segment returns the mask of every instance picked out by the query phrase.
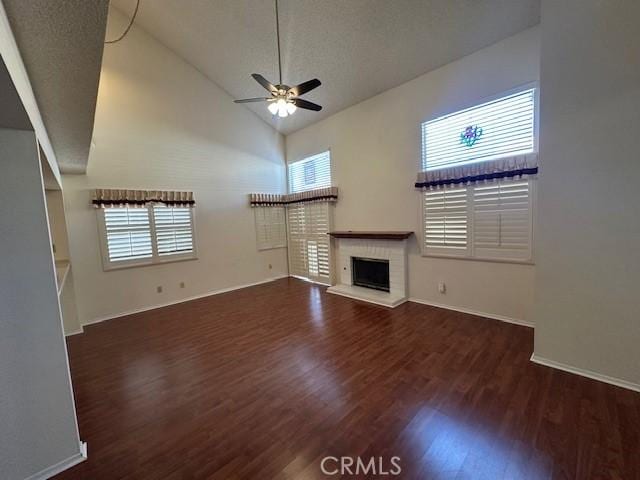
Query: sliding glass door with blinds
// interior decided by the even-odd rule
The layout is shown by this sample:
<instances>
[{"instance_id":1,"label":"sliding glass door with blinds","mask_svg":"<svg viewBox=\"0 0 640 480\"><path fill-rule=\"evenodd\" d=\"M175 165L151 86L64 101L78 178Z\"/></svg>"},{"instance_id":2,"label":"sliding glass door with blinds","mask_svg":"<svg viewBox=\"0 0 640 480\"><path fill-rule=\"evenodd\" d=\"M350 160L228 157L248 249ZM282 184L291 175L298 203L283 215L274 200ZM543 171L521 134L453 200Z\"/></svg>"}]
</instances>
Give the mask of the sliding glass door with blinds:
<instances>
[{"instance_id":1,"label":"sliding glass door with blinds","mask_svg":"<svg viewBox=\"0 0 640 480\"><path fill-rule=\"evenodd\" d=\"M193 207L173 207L158 205L150 205L143 207L106 207L98 209L98 220L104 269L108 270L126 267L137 266L196 258Z\"/></svg>"},{"instance_id":2,"label":"sliding glass door with blinds","mask_svg":"<svg viewBox=\"0 0 640 480\"><path fill-rule=\"evenodd\" d=\"M290 274L326 284L330 283L330 238L328 234L331 221L330 214L332 206L327 202L319 203L304 203L294 204L287 207L289 263Z\"/></svg>"},{"instance_id":3,"label":"sliding glass door with blinds","mask_svg":"<svg viewBox=\"0 0 640 480\"><path fill-rule=\"evenodd\" d=\"M333 205L326 201L321 202L306 202L294 203L287 206L287 224L289 263L289 268L292 275L329 285L331 278L331 263L330 240L328 233L331 227ZM288 164L289 193L297 193L331 186L331 169L330 154L328 151Z\"/></svg>"}]
</instances>

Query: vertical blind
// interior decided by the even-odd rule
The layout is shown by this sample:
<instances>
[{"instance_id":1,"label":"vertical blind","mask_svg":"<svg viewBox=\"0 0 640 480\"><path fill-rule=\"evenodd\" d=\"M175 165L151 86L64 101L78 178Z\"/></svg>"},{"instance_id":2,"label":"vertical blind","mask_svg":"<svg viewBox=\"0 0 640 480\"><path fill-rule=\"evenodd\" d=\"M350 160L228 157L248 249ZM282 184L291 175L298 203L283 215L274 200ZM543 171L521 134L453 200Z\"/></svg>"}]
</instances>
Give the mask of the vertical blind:
<instances>
[{"instance_id":1,"label":"vertical blind","mask_svg":"<svg viewBox=\"0 0 640 480\"><path fill-rule=\"evenodd\" d=\"M467 164L533 152L535 148L535 89L532 88L441 117L422 124L422 170L430 170Z\"/></svg>"},{"instance_id":2,"label":"vertical blind","mask_svg":"<svg viewBox=\"0 0 640 480\"><path fill-rule=\"evenodd\" d=\"M308 157L302 160L289 164L288 169L289 193L295 193L327 187L331 186L331 171L330 152L327 151L322 153Z\"/></svg>"},{"instance_id":3,"label":"vertical blind","mask_svg":"<svg viewBox=\"0 0 640 480\"><path fill-rule=\"evenodd\" d=\"M289 232L289 254L290 270L293 275L299 276L323 283L328 283L330 279L330 238L327 234L330 227L330 204L326 202L320 203L303 203L287 206L287 217Z\"/></svg>"}]
</instances>

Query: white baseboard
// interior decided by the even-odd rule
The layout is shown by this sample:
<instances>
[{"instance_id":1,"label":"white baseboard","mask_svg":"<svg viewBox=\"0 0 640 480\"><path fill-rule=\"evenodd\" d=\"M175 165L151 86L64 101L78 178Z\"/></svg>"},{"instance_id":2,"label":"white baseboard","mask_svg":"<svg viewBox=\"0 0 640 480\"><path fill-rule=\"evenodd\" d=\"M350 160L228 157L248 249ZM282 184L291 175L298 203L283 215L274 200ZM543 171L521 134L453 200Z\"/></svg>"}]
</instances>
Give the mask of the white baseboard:
<instances>
[{"instance_id":1,"label":"white baseboard","mask_svg":"<svg viewBox=\"0 0 640 480\"><path fill-rule=\"evenodd\" d=\"M144 312L182 303L224 293L272 282L284 278L289 278L288 274L269 278L261 281L235 286L208 292L174 301L122 312L115 314L90 320L84 323L83 326L86 326L121 317Z\"/></svg>"},{"instance_id":2,"label":"white baseboard","mask_svg":"<svg viewBox=\"0 0 640 480\"><path fill-rule=\"evenodd\" d=\"M71 336L79 334L84 333L84 330L82 326L81 325L79 329L68 332L65 332L65 337Z\"/></svg>"},{"instance_id":3,"label":"white baseboard","mask_svg":"<svg viewBox=\"0 0 640 480\"><path fill-rule=\"evenodd\" d=\"M595 372L593 371L576 367L552 360L541 357L533 353L530 359L534 363L564 371L606 383L623 388L638 392L640 392L640 384L638 384Z\"/></svg>"},{"instance_id":4,"label":"white baseboard","mask_svg":"<svg viewBox=\"0 0 640 480\"><path fill-rule=\"evenodd\" d=\"M455 307L449 305L430 302L412 297L410 297L408 301L430 306L459 312L473 315L497 320L530 328L534 328L534 324L526 321L505 316L478 311L470 309Z\"/></svg>"},{"instance_id":5,"label":"white baseboard","mask_svg":"<svg viewBox=\"0 0 640 480\"><path fill-rule=\"evenodd\" d=\"M86 460L87 458L87 447L85 442L80 442L80 452L39 472L28 477L24 480L46 480Z\"/></svg>"}]
</instances>

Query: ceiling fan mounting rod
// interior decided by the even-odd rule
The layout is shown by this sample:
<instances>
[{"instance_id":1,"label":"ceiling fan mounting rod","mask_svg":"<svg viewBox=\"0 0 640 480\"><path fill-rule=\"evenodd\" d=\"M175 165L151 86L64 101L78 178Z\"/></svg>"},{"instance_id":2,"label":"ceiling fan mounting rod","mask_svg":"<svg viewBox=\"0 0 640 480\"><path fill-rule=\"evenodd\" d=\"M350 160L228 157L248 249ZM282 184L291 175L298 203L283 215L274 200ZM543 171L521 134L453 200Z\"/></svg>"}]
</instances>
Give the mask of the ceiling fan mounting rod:
<instances>
[{"instance_id":1,"label":"ceiling fan mounting rod","mask_svg":"<svg viewBox=\"0 0 640 480\"><path fill-rule=\"evenodd\" d=\"M282 85L282 71L281 60L280 37L279 23L278 4L278 0L275 0L275 5L276 25L277 45L278 57L279 79L279 85Z\"/></svg>"}]
</instances>

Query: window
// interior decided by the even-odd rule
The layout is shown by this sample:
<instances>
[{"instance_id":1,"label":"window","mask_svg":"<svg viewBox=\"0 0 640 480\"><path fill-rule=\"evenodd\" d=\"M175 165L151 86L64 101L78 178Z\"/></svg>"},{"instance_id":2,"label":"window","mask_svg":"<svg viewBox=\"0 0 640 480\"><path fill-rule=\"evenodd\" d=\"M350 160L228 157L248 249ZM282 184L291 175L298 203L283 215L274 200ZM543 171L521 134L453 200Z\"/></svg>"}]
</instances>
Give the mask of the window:
<instances>
[{"instance_id":1,"label":"window","mask_svg":"<svg viewBox=\"0 0 640 480\"><path fill-rule=\"evenodd\" d=\"M144 265L196 258L194 238L193 208L153 205L141 208L123 207L106 207L98 210L98 221L102 242L101 242L104 270L132 266Z\"/></svg>"},{"instance_id":2,"label":"window","mask_svg":"<svg viewBox=\"0 0 640 480\"><path fill-rule=\"evenodd\" d=\"M328 151L314 155L288 165L289 189L289 193L295 193L327 187L331 186L331 177L330 152Z\"/></svg>"},{"instance_id":3,"label":"window","mask_svg":"<svg viewBox=\"0 0 640 480\"><path fill-rule=\"evenodd\" d=\"M461 167L444 172L447 176L434 172L435 178L446 178L451 183L426 190L422 193L423 225L423 254L438 255L485 259L516 261L530 261L532 257L532 219L535 179L519 176L494 178L481 175L490 172L492 163L510 161L517 156L535 153L535 89L529 88L422 124L422 170L428 173L449 167ZM486 162L481 169L476 169L481 162ZM472 178L480 172L479 178Z\"/></svg>"},{"instance_id":4,"label":"window","mask_svg":"<svg viewBox=\"0 0 640 480\"><path fill-rule=\"evenodd\" d=\"M285 247L287 246L286 235L285 207L271 206L267 207L253 207L255 217L256 235L258 250L262 250Z\"/></svg>"},{"instance_id":5,"label":"window","mask_svg":"<svg viewBox=\"0 0 640 480\"><path fill-rule=\"evenodd\" d=\"M496 180L463 187L445 187L423 193L424 233L424 249L426 254L465 257L484 259L499 259L517 261L531 261L532 217L532 188L533 184L531 180Z\"/></svg>"},{"instance_id":6,"label":"window","mask_svg":"<svg viewBox=\"0 0 640 480\"><path fill-rule=\"evenodd\" d=\"M492 101L426 122L422 124L422 155L423 170L431 170L462 165L533 152L535 148L535 89L528 89Z\"/></svg>"},{"instance_id":7,"label":"window","mask_svg":"<svg viewBox=\"0 0 640 480\"><path fill-rule=\"evenodd\" d=\"M328 234L330 227L330 205L327 201L318 203L300 203L287 206L287 213L289 232L289 261L291 274L322 283L330 283L330 238Z\"/></svg>"}]
</instances>

